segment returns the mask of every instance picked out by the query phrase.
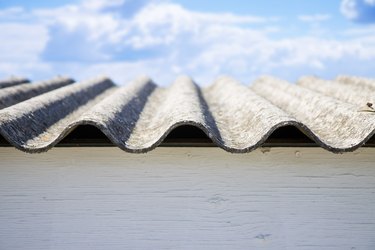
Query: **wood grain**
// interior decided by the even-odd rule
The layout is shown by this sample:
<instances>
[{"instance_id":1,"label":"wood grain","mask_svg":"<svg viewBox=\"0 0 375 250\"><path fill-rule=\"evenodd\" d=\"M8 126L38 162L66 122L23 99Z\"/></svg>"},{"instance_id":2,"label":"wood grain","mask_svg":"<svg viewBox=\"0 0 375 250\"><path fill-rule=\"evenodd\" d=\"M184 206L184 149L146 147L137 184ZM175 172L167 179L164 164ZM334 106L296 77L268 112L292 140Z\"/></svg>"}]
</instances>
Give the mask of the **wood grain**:
<instances>
[{"instance_id":1,"label":"wood grain","mask_svg":"<svg viewBox=\"0 0 375 250\"><path fill-rule=\"evenodd\" d=\"M79 249L284 249L375 250L375 148L362 148L353 153L339 155L330 153L320 148L263 148L248 154L229 154L218 148L159 148L147 154L128 154L116 148L56 148L44 154L36 155L25 154L12 148L0 148L0 250L29 249L52 249L56 250Z\"/></svg>"}]
</instances>

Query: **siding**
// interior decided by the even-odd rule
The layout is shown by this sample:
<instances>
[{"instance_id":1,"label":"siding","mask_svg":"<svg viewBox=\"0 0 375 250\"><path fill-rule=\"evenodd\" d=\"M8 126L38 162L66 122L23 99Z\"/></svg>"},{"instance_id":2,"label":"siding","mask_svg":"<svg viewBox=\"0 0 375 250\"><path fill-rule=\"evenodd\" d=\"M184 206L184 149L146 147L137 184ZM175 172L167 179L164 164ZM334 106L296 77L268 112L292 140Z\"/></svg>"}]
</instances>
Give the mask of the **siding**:
<instances>
[{"instance_id":1,"label":"siding","mask_svg":"<svg viewBox=\"0 0 375 250\"><path fill-rule=\"evenodd\" d=\"M44 154L25 154L12 148L0 148L0 249L22 250L112 249L290 249L295 250L326 249L333 250L352 249L375 250L375 148L362 148L353 153L338 155L327 152L320 148L261 148L250 154L225 154L218 148L160 148L143 155L125 153L116 148L55 148Z\"/></svg>"}]
</instances>

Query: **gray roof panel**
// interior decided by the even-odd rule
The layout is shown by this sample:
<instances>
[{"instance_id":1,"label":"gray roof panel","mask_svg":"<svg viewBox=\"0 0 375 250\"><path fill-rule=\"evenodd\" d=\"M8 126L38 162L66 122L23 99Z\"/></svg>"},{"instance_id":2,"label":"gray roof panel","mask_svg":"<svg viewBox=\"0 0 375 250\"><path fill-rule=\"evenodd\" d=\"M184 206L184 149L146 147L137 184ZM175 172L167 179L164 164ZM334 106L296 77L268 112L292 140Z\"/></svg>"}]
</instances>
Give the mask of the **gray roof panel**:
<instances>
[{"instance_id":1,"label":"gray roof panel","mask_svg":"<svg viewBox=\"0 0 375 250\"><path fill-rule=\"evenodd\" d=\"M281 80L269 77L265 77L256 81L252 88L256 93L262 96L297 119L306 128L300 127L319 144L326 149L333 151L344 151L353 150L363 144L370 137L374 134L375 126L375 113L369 112L359 112L360 106L345 102L298 85L293 85Z\"/></svg>"},{"instance_id":2,"label":"gray roof panel","mask_svg":"<svg viewBox=\"0 0 375 250\"><path fill-rule=\"evenodd\" d=\"M12 78L1 80L0 81L0 89L15 86L21 84L29 83L30 81L28 79L21 77L10 77Z\"/></svg>"},{"instance_id":3,"label":"gray roof panel","mask_svg":"<svg viewBox=\"0 0 375 250\"><path fill-rule=\"evenodd\" d=\"M32 84L26 83L3 89L0 90L0 109L2 109L13 105L39 95L75 82L71 79L62 77L57 77L50 80Z\"/></svg>"},{"instance_id":4,"label":"gray roof panel","mask_svg":"<svg viewBox=\"0 0 375 250\"><path fill-rule=\"evenodd\" d=\"M99 78L72 84L73 80L66 78L56 78L49 81L9 87L0 91L0 104L5 103L0 113L0 132L3 137L18 149L28 152L44 152L51 148L80 125L88 125L95 126L107 136L113 144L128 152L146 152L158 146L172 130L183 125L191 125L199 128L218 146L230 152L248 152L262 145L273 132L285 126L295 126L320 146L333 152L351 151L363 145L375 132L375 110L368 103L374 101L374 80L351 77L339 77L333 81L327 81L312 77L301 78L296 85L271 77L262 77L248 87L228 77L221 77L209 87L201 88L188 77L178 77L171 86L164 88L158 86L146 77L142 77L123 87L118 87L109 78ZM364 112L363 106L367 107L368 112Z\"/></svg>"}]
</instances>

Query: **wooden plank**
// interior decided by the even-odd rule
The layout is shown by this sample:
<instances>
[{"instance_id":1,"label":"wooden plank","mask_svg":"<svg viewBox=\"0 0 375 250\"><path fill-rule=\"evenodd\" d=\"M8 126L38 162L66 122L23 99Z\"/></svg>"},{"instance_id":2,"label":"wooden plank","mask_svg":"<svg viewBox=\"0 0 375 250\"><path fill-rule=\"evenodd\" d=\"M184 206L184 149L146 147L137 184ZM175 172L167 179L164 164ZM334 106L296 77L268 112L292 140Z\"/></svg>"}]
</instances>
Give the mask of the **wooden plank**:
<instances>
[{"instance_id":1,"label":"wooden plank","mask_svg":"<svg viewBox=\"0 0 375 250\"><path fill-rule=\"evenodd\" d=\"M26 154L11 148L0 148L0 249L209 249L338 249L375 249L375 148L362 148L355 152L338 155L327 152L320 148L263 148L247 154L229 154L218 148L159 148L147 154L128 154L116 148L56 148L44 154Z\"/></svg>"}]
</instances>

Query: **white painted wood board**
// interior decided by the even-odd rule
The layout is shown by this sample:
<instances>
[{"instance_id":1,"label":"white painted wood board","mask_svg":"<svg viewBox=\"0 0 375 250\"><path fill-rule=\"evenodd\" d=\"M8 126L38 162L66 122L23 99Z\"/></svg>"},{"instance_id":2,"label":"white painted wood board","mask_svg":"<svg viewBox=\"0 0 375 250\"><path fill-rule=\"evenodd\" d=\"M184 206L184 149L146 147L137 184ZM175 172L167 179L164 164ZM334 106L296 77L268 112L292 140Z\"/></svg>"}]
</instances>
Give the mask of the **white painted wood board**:
<instances>
[{"instance_id":1,"label":"white painted wood board","mask_svg":"<svg viewBox=\"0 0 375 250\"><path fill-rule=\"evenodd\" d=\"M31 249L35 250L50 249L58 250L77 249L283 249L375 250L375 148L362 148L355 152L339 155L330 153L320 148L282 148L260 149L248 154L229 154L218 148L159 148L147 154L128 154L116 148L56 148L44 154L26 154L11 148L0 148L0 250Z\"/></svg>"}]
</instances>

